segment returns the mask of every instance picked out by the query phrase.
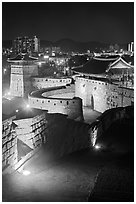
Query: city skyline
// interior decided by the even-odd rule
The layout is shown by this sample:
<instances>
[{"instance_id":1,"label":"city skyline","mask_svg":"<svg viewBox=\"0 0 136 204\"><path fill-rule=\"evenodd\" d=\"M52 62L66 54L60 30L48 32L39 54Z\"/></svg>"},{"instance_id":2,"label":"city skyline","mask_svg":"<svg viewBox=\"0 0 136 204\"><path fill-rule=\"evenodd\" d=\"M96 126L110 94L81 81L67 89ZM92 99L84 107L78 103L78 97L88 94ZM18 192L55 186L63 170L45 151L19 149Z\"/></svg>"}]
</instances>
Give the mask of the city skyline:
<instances>
[{"instance_id":1,"label":"city skyline","mask_svg":"<svg viewBox=\"0 0 136 204\"><path fill-rule=\"evenodd\" d=\"M85 42L90 41L97 41L107 43L127 43L134 40L134 2L118 2L100 2L85 2L87 3L79 2L56 2L26 2L2 2L2 40L12 40L18 36L31 36L36 35L42 40L46 40L54 42L61 39L68 38L77 41Z\"/></svg>"}]
</instances>

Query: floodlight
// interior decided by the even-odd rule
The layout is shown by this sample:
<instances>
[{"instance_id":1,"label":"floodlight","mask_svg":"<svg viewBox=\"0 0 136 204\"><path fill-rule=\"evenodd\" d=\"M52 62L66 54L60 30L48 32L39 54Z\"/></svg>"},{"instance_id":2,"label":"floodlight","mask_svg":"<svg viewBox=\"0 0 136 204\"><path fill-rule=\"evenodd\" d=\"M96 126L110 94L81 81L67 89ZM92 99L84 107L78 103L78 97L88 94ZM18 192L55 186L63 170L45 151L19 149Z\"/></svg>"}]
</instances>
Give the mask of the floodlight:
<instances>
[{"instance_id":1,"label":"floodlight","mask_svg":"<svg viewBox=\"0 0 136 204\"><path fill-rule=\"evenodd\" d=\"M95 147L94 145L95 149L99 150L101 147L100 145L95 145Z\"/></svg>"},{"instance_id":2,"label":"floodlight","mask_svg":"<svg viewBox=\"0 0 136 204\"><path fill-rule=\"evenodd\" d=\"M23 170L23 175L26 176L30 175L31 173L31 172L27 170Z\"/></svg>"}]
</instances>

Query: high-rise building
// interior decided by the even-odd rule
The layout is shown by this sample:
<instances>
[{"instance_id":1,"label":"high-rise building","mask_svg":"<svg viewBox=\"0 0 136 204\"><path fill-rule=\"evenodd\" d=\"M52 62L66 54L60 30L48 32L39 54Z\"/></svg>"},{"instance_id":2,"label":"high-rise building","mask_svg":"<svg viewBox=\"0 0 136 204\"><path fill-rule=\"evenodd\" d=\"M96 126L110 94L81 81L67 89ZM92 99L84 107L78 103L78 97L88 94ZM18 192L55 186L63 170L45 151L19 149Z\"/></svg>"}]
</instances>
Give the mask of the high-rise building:
<instances>
[{"instance_id":1,"label":"high-rise building","mask_svg":"<svg viewBox=\"0 0 136 204\"><path fill-rule=\"evenodd\" d=\"M39 52L40 47L40 43L39 39L35 36L34 35L33 44L33 51L35 52Z\"/></svg>"},{"instance_id":2,"label":"high-rise building","mask_svg":"<svg viewBox=\"0 0 136 204\"><path fill-rule=\"evenodd\" d=\"M132 42L128 44L128 51L133 53L134 51L134 42Z\"/></svg>"},{"instance_id":3,"label":"high-rise building","mask_svg":"<svg viewBox=\"0 0 136 204\"><path fill-rule=\"evenodd\" d=\"M38 39L35 35L34 38L31 39L26 36L24 37L17 37L13 42L13 49L16 54L22 53L26 53L39 52L40 48L40 39Z\"/></svg>"}]
</instances>

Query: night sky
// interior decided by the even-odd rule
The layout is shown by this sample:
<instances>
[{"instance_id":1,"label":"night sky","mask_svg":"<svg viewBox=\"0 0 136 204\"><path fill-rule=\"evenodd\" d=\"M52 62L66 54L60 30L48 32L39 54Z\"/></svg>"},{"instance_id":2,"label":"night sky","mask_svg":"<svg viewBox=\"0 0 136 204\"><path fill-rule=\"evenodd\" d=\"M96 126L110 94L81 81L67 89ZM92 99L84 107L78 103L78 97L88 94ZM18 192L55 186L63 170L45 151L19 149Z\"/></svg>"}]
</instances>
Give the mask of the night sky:
<instances>
[{"instance_id":1,"label":"night sky","mask_svg":"<svg viewBox=\"0 0 136 204\"><path fill-rule=\"evenodd\" d=\"M120 3L116 2L111 3L111 2L106 3L102 2L85 2L87 3L79 2L74 3L72 2L56 2L58 3L50 2L28 2L2 2L2 36L3 40L12 40L18 36L27 36L31 37L37 35L40 39L44 40L55 41L65 38L67 38L78 41L95 41L111 43L125 43L133 41L134 35L134 3L132 2L127 3L123 2Z\"/></svg>"}]
</instances>

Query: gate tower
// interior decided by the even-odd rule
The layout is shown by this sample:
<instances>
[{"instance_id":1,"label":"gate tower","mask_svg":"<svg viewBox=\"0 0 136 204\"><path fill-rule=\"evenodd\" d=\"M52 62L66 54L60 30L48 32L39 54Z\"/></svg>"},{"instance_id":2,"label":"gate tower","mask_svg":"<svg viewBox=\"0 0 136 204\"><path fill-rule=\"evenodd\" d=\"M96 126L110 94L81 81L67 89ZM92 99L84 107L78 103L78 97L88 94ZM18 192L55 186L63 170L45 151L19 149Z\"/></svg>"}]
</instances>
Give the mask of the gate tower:
<instances>
[{"instance_id":1,"label":"gate tower","mask_svg":"<svg viewBox=\"0 0 136 204\"><path fill-rule=\"evenodd\" d=\"M11 67L10 84L10 94L11 96L22 97L26 97L31 89L31 76L37 76L38 74L38 65L35 64L35 62L37 59L38 58L31 57L26 54L25 55L21 54L20 54L13 58L8 59L8 62L11 63Z\"/></svg>"}]
</instances>

